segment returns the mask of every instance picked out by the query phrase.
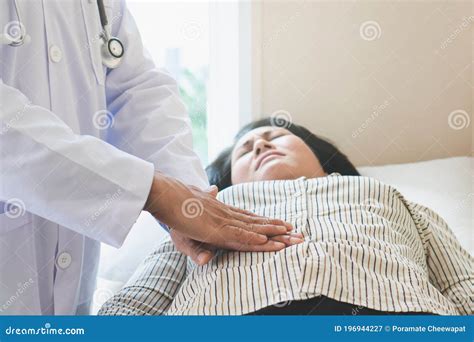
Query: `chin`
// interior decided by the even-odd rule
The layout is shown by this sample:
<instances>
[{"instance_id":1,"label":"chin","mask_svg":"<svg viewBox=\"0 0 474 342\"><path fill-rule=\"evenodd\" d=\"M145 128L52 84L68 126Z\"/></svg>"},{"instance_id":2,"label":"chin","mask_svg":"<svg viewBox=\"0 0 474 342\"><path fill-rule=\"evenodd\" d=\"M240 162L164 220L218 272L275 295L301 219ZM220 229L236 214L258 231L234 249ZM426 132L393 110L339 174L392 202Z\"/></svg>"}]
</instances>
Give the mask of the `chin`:
<instances>
[{"instance_id":1,"label":"chin","mask_svg":"<svg viewBox=\"0 0 474 342\"><path fill-rule=\"evenodd\" d=\"M300 177L298 170L293 168L287 164L279 162L280 163L272 163L272 165L265 165L259 170L257 172L255 179L256 181L273 180L280 180L295 179Z\"/></svg>"}]
</instances>

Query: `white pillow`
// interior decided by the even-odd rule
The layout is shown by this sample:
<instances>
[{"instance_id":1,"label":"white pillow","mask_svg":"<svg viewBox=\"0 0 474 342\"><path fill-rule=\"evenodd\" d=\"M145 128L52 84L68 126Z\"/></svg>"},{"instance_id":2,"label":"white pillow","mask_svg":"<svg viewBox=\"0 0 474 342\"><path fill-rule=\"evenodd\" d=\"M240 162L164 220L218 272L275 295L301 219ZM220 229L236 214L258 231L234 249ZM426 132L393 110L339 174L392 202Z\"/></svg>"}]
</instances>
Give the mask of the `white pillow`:
<instances>
[{"instance_id":1,"label":"white pillow","mask_svg":"<svg viewBox=\"0 0 474 342\"><path fill-rule=\"evenodd\" d=\"M474 249L472 230L473 226L474 190L473 192L474 158L470 157L455 157L407 164L390 165L358 168L361 174L375 178L398 189L408 200L427 206L439 214L449 225L462 244L473 255Z\"/></svg>"}]
</instances>

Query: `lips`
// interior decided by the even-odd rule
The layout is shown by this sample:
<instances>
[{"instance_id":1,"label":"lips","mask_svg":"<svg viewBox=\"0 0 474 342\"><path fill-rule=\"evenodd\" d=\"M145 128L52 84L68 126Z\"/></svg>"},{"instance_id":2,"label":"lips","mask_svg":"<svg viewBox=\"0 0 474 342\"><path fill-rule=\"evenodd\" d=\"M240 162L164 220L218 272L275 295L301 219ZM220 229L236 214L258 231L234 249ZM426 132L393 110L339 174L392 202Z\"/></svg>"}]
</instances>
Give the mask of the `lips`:
<instances>
[{"instance_id":1,"label":"lips","mask_svg":"<svg viewBox=\"0 0 474 342\"><path fill-rule=\"evenodd\" d=\"M267 151L259 156L256 162L256 166L255 170L258 170L262 164L268 157L277 156L284 156L284 154L280 152L276 151Z\"/></svg>"}]
</instances>

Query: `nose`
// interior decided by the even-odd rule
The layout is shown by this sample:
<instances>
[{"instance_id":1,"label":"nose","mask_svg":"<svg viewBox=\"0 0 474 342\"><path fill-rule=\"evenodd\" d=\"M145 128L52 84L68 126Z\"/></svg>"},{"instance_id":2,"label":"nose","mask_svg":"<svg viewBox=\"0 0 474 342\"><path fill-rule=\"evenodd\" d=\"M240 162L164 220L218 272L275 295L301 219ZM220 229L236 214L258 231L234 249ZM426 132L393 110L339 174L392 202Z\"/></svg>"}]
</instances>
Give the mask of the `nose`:
<instances>
[{"instance_id":1,"label":"nose","mask_svg":"<svg viewBox=\"0 0 474 342\"><path fill-rule=\"evenodd\" d=\"M258 138L254 143L254 152L255 156L257 156L262 153L270 149L272 149L274 148L273 144L262 138Z\"/></svg>"}]
</instances>

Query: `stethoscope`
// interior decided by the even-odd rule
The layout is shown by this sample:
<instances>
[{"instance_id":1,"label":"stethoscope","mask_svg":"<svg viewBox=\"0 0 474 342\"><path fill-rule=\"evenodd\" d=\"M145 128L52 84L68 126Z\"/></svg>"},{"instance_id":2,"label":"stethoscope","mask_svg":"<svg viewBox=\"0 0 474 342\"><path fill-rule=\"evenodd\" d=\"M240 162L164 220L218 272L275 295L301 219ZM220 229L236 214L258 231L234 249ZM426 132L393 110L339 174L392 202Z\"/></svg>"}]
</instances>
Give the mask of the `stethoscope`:
<instances>
[{"instance_id":1,"label":"stethoscope","mask_svg":"<svg viewBox=\"0 0 474 342\"><path fill-rule=\"evenodd\" d=\"M100 35L101 41L102 39L101 52L102 60L103 64L109 68L115 68L119 66L122 60L124 53L124 47L119 38L111 36L109 33L109 29L108 20L104 5L102 0L97 0L98 9L102 28ZM13 34L3 33L1 36L1 43L14 47L18 47L29 42L30 36L25 31L21 14L16 0L13 0L16 14L18 21L10 23L16 23L16 27L11 28L17 32Z\"/></svg>"}]
</instances>

